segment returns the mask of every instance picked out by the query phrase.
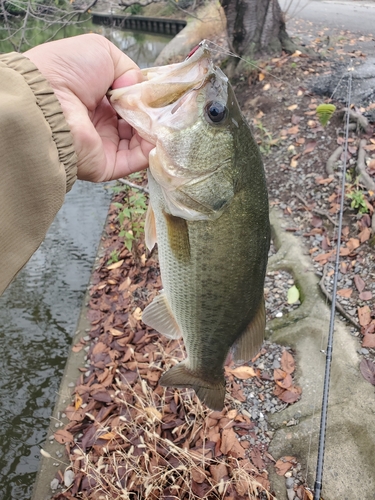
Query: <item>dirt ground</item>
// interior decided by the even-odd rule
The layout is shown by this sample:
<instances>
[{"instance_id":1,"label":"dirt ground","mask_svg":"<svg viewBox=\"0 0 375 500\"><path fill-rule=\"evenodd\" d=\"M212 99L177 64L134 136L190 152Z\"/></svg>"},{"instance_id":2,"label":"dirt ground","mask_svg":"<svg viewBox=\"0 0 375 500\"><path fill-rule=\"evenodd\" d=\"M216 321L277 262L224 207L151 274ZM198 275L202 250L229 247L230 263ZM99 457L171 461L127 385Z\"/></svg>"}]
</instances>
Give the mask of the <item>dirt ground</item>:
<instances>
[{"instance_id":1,"label":"dirt ground","mask_svg":"<svg viewBox=\"0 0 375 500\"><path fill-rule=\"evenodd\" d=\"M117 498L129 498L172 499L223 498L228 499L271 498L272 488L268 480L267 467L275 467L282 476L294 468L299 479L298 464L293 456L278 461L266 451L273 432L267 424L266 413L278 411L303 396L293 377L295 366L292 350L266 342L258 358L242 367L227 366L226 370L229 392L223 412L210 412L188 391L163 390L158 384L161 373L184 355L180 341L167 341L141 322L141 311L161 288L156 255L147 256L142 238L130 253L119 233L127 225L120 227L118 217L119 205L113 204L109 216L100 264L94 274L90 291L89 316L93 327L73 350L87 350L87 361L66 413L67 425L55 433L55 439L65 444L73 473L65 483L62 473L56 475L54 500ZM349 32L315 31L312 26L294 21L290 31L299 36L298 41L314 49L315 58L305 56L302 51L261 61L245 75L240 75L234 83L237 97L244 114L251 124L263 155L269 190L270 205L282 209L287 230L303 237L321 281L322 293L331 294L341 192L340 185L345 152L337 149L344 146L345 129L342 111L348 104L326 94L325 86L318 95L317 77L329 76L351 61L355 67L367 60L366 47L371 49L373 40L369 37L358 40ZM370 99L366 102L350 102L354 128L349 132L348 167L345 192L338 297L341 312L352 325L352 335L358 337L358 349L363 356L361 371L369 382L375 384L375 280L373 221L375 193L358 178L355 166L361 161L370 180L375 172L375 137L373 130L375 103ZM266 279L266 296L269 319L288 312L292 306L287 300L288 290L295 284L289 274L270 273ZM317 105L329 102L336 104L337 110L326 127L321 126L315 110ZM313 498L301 480L295 483L296 499ZM115 195L114 202L123 203L130 194L123 191ZM327 162L335 151L337 157L331 161L331 170L327 170ZM145 179L138 179L139 184L146 185Z\"/></svg>"}]
</instances>

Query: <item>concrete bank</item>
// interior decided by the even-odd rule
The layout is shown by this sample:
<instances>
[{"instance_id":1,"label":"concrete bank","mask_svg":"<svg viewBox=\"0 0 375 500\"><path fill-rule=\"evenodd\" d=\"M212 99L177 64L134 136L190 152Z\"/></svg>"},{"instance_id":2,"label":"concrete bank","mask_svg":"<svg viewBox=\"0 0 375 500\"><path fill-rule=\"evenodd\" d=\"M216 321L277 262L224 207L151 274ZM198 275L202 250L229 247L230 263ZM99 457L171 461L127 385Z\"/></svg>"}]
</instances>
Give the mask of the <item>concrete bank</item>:
<instances>
[{"instance_id":1,"label":"concrete bank","mask_svg":"<svg viewBox=\"0 0 375 500\"><path fill-rule=\"evenodd\" d=\"M271 322L268 326L268 337L274 342L291 346L295 349L298 370L296 379L303 390L301 400L281 412L271 416L270 421L275 430L269 451L275 459L285 456L295 456L307 473L307 483L313 487L316 466L325 361L325 355L321 351L326 348L329 326L330 310L319 288L311 258L299 238L285 231L282 215L272 211L271 222L278 253L270 259L269 267L273 270L285 269L292 273L301 292L303 302L299 309L282 319ZM359 369L360 356L356 353L361 344L350 333L351 328L336 315L329 403L322 497L326 500L350 500L358 498L369 500L375 498L375 470L373 463L375 448L375 406L374 389L361 375ZM287 499L284 477L278 476L270 469L271 484L279 500Z\"/></svg>"}]
</instances>

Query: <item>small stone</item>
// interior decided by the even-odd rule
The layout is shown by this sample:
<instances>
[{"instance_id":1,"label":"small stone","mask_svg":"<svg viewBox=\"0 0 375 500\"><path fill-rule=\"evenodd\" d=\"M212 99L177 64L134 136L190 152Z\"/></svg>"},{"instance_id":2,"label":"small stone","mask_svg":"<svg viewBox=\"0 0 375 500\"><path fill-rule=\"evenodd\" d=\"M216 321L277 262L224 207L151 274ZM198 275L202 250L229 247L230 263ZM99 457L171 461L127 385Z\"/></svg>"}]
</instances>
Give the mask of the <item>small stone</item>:
<instances>
[{"instance_id":1,"label":"small stone","mask_svg":"<svg viewBox=\"0 0 375 500\"><path fill-rule=\"evenodd\" d=\"M71 470L66 470L64 474L64 483L65 487L69 488L73 482L74 480L74 472Z\"/></svg>"},{"instance_id":2,"label":"small stone","mask_svg":"<svg viewBox=\"0 0 375 500\"><path fill-rule=\"evenodd\" d=\"M51 490L55 491L55 489L56 491L59 485L59 480L56 478L51 481L50 486Z\"/></svg>"},{"instance_id":3,"label":"small stone","mask_svg":"<svg viewBox=\"0 0 375 500\"><path fill-rule=\"evenodd\" d=\"M277 318L281 318L283 315L283 313L281 312L277 312L275 316Z\"/></svg>"},{"instance_id":4,"label":"small stone","mask_svg":"<svg viewBox=\"0 0 375 500\"><path fill-rule=\"evenodd\" d=\"M294 479L292 477L288 477L287 479L286 477L286 488L289 489L293 489L294 485Z\"/></svg>"},{"instance_id":5,"label":"small stone","mask_svg":"<svg viewBox=\"0 0 375 500\"><path fill-rule=\"evenodd\" d=\"M75 387L75 383L74 382L70 382L68 385L69 388L71 388Z\"/></svg>"},{"instance_id":6,"label":"small stone","mask_svg":"<svg viewBox=\"0 0 375 500\"><path fill-rule=\"evenodd\" d=\"M287 494L288 500L294 500L295 498L295 493L293 489L287 489Z\"/></svg>"},{"instance_id":7,"label":"small stone","mask_svg":"<svg viewBox=\"0 0 375 500\"><path fill-rule=\"evenodd\" d=\"M279 361L275 359L273 362L273 365L272 365L274 369L279 369L280 367L281 366Z\"/></svg>"},{"instance_id":8,"label":"small stone","mask_svg":"<svg viewBox=\"0 0 375 500\"><path fill-rule=\"evenodd\" d=\"M369 354L369 350L365 348L361 348L360 351L360 353L365 355L368 354Z\"/></svg>"}]
</instances>

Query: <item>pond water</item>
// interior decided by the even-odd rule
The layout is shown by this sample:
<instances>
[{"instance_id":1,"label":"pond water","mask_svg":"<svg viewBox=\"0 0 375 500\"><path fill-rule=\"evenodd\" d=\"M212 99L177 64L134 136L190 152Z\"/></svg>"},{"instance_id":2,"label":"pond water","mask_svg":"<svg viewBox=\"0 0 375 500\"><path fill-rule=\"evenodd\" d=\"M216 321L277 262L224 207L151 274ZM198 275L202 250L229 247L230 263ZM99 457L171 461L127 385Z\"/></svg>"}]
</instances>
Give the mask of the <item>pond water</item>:
<instances>
[{"instance_id":1,"label":"pond water","mask_svg":"<svg viewBox=\"0 0 375 500\"><path fill-rule=\"evenodd\" d=\"M39 464L40 450L47 435L52 411L84 295L89 279L111 197L110 187L78 181L69 194L40 248L0 299L0 434L0 500L29 500ZM150 66L170 38L165 36L131 33L93 25L87 21L78 30L73 26L58 35L66 36L91 31L102 33L114 42L142 67ZM0 50L6 51L10 48L0 44Z\"/></svg>"}]
</instances>

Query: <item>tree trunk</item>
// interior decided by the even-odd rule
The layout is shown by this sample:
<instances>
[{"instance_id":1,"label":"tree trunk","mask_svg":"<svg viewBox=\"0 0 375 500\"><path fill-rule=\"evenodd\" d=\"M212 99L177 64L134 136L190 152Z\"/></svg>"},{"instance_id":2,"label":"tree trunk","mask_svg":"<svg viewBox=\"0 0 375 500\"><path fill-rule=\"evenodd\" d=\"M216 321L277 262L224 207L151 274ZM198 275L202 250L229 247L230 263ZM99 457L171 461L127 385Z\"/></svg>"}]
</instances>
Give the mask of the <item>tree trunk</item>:
<instances>
[{"instance_id":1,"label":"tree trunk","mask_svg":"<svg viewBox=\"0 0 375 500\"><path fill-rule=\"evenodd\" d=\"M279 5L278 0L220 0L227 19L227 28L229 43L233 51L241 57L246 56L252 58L265 53L281 52L282 48L288 51L295 51L295 46L286 32L285 22L283 14Z\"/></svg>"}]
</instances>

